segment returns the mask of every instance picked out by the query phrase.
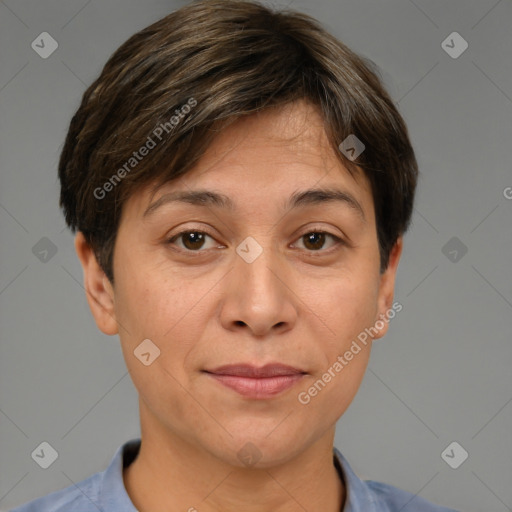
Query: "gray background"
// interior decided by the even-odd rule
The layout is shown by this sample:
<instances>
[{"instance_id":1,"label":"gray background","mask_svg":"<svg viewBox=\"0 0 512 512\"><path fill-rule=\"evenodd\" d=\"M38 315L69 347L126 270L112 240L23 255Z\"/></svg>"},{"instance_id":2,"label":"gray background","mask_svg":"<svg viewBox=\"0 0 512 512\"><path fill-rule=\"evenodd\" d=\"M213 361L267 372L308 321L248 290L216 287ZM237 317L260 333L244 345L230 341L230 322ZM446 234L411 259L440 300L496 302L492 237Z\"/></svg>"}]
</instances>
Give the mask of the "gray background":
<instances>
[{"instance_id":1,"label":"gray background","mask_svg":"<svg viewBox=\"0 0 512 512\"><path fill-rule=\"evenodd\" d=\"M356 399L337 425L336 443L360 477L387 482L438 503L468 512L512 510L512 381L511 377L512 281L510 269L512 242L512 199L512 160L512 0L317 0L311 3L298 0L286 3L315 16L348 45L375 62L409 126L422 174L411 228L406 237L395 297L403 306L385 338L375 343L367 374ZM71 484L105 468L120 444L139 435L137 395L125 368L117 337L101 335L93 322L82 286L82 272L58 205L57 162L68 124L87 85L94 79L111 53L130 35L185 3L176 1L96 0L5 0L0 2L0 134L1 154L0 229L2 239L0 265L1 348L0 369L0 509L4 510ZM59 458L45 471L32 460L31 453L44 440L57 450ZM60 46L48 59L42 59L30 46L42 31L49 32ZM454 440L470 454L458 470L449 467L440 454ZM470 44L467 50L454 60L440 45L455 30ZM45 236L58 251L45 262L34 247ZM454 236L456 246L442 247ZM460 259L462 244L469 250Z\"/></svg>"}]
</instances>

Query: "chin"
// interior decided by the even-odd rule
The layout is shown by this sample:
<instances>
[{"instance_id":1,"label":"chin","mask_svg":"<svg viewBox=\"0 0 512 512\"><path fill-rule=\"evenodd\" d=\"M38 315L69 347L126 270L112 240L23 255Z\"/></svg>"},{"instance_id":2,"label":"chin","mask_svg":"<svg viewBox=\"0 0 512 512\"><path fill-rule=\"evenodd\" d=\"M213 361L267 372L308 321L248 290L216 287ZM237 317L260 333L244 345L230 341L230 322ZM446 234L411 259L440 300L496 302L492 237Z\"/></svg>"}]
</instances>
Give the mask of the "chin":
<instances>
[{"instance_id":1,"label":"chin","mask_svg":"<svg viewBox=\"0 0 512 512\"><path fill-rule=\"evenodd\" d=\"M244 468L252 468L263 469L277 466L285 463L292 459L302 451L304 442L304 436L285 431L278 431L279 420L269 429L267 424L259 430L252 428L249 434L247 430L237 430L237 434L225 439L225 448L217 447L210 450L216 457L233 466Z\"/></svg>"}]
</instances>

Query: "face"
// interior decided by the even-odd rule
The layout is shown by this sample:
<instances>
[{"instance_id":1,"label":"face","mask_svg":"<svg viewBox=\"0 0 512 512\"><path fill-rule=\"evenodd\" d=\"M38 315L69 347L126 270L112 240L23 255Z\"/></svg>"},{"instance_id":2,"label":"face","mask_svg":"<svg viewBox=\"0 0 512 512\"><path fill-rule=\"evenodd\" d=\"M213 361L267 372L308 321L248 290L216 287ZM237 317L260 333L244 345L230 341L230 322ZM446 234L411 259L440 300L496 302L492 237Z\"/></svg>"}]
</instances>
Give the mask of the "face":
<instances>
[{"instance_id":1,"label":"face","mask_svg":"<svg viewBox=\"0 0 512 512\"><path fill-rule=\"evenodd\" d=\"M307 448L331 430L356 395L369 359L371 336L362 344L360 335L385 316L392 306L395 273L401 249L401 238L396 245L385 273L379 274L379 252L371 187L362 172L353 177L341 164L327 140L319 113L311 106L300 101L275 111L269 111L240 120L221 132L196 168L152 194L149 188L140 191L125 204L114 251L114 284L112 288L79 235L75 244L85 271L89 302L99 328L107 334L119 334L125 361L138 391L144 423L224 462L240 466L239 452L249 441L262 456L260 467L283 463ZM260 368L272 362L295 368L299 374L264 379L228 377L207 373L222 366L245 364ZM386 334L387 322L380 321L376 338ZM144 364L134 353L146 352Z\"/></svg>"}]
</instances>

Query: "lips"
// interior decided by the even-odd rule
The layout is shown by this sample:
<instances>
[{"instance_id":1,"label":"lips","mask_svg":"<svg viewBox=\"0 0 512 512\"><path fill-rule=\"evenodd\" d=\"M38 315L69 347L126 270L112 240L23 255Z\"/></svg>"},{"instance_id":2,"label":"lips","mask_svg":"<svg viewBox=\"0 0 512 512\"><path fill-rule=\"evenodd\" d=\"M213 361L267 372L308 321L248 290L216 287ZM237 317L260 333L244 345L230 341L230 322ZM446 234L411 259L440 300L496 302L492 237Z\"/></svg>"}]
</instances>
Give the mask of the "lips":
<instances>
[{"instance_id":1,"label":"lips","mask_svg":"<svg viewBox=\"0 0 512 512\"><path fill-rule=\"evenodd\" d=\"M209 373L220 375L236 376L250 378L266 378L280 376L287 376L307 373L305 371L291 366L280 364L271 363L262 367L258 367L248 364L238 364L222 366L212 370L205 370Z\"/></svg>"},{"instance_id":2,"label":"lips","mask_svg":"<svg viewBox=\"0 0 512 512\"><path fill-rule=\"evenodd\" d=\"M246 398L263 400L264 399L269 399L279 394L292 387L301 380L307 374L303 370L286 365L271 363L262 367L258 367L247 364L226 365L210 370L205 370L206 374L224 387L229 388Z\"/></svg>"}]
</instances>

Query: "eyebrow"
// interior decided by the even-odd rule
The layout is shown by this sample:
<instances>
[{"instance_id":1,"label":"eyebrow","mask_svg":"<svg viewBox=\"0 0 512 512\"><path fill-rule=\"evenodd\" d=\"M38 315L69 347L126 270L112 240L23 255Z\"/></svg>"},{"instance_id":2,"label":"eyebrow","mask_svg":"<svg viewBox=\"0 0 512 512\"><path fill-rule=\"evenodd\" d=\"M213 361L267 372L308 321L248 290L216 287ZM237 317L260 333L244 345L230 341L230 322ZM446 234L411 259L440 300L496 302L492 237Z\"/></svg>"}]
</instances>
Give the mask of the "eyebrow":
<instances>
[{"instance_id":1,"label":"eyebrow","mask_svg":"<svg viewBox=\"0 0 512 512\"><path fill-rule=\"evenodd\" d=\"M358 214L365 223L366 221L365 213L360 203L349 192L333 188L316 188L303 191L295 191L283 205L284 209L290 209L312 205L336 202L346 205ZM235 204L231 198L221 193L205 190L196 190L192 191L175 191L163 195L149 206L143 214L143 218L147 217L160 207L165 204L176 202L186 203L198 206L226 208L224 209L235 210L236 208Z\"/></svg>"}]
</instances>

